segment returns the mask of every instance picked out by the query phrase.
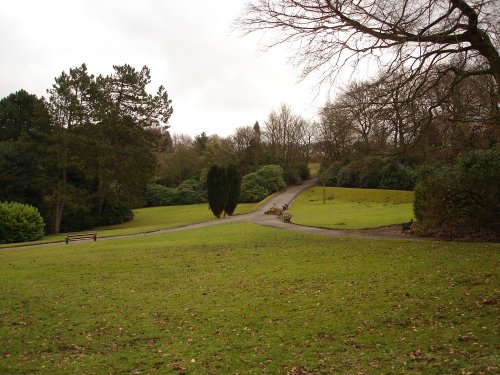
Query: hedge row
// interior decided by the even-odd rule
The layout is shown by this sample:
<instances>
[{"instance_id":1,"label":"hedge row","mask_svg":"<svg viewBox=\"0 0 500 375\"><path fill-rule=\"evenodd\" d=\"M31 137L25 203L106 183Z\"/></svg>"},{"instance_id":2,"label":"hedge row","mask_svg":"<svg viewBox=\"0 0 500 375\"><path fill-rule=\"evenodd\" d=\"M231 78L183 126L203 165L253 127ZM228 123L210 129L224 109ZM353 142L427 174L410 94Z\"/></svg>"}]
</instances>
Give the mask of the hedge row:
<instances>
[{"instance_id":1,"label":"hedge row","mask_svg":"<svg viewBox=\"0 0 500 375\"><path fill-rule=\"evenodd\" d=\"M351 187L370 188L378 188L400 190L413 190L416 178L416 172L411 168L393 160L387 160L376 158L358 160L345 164L338 162L333 163L320 171L320 180L327 186Z\"/></svg>"},{"instance_id":2,"label":"hedge row","mask_svg":"<svg viewBox=\"0 0 500 375\"><path fill-rule=\"evenodd\" d=\"M277 165L267 165L260 168L255 172L246 175L242 177L239 202L243 203L252 202L257 202L265 198L269 195L280 190L290 184L309 178L309 171L306 164L285 169ZM148 184L145 191L144 197L146 206L157 206L180 205L200 203L207 202L206 189L206 177L204 173L200 182L192 179L186 180L176 188L171 188L155 183Z\"/></svg>"},{"instance_id":3,"label":"hedge row","mask_svg":"<svg viewBox=\"0 0 500 375\"><path fill-rule=\"evenodd\" d=\"M146 206L159 206L182 205L201 203L207 202L206 193L205 191L201 189L199 182L193 179L184 180L177 188L170 188L159 184L153 183L147 185L144 196Z\"/></svg>"},{"instance_id":4,"label":"hedge row","mask_svg":"<svg viewBox=\"0 0 500 375\"><path fill-rule=\"evenodd\" d=\"M454 238L470 238L481 237L487 240L498 241L500 237L500 149L473 151L459 158L453 164L427 166L420 171L415 193L414 212L419 224L427 234L434 234L441 237Z\"/></svg>"}]
</instances>

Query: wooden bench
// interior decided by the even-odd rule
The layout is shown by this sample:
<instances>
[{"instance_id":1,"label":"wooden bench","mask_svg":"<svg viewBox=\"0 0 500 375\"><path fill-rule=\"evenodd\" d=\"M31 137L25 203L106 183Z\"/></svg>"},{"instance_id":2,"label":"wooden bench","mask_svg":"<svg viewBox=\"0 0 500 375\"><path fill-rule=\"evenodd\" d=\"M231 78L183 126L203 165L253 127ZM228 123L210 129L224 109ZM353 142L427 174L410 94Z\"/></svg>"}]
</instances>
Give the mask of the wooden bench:
<instances>
[{"instance_id":1,"label":"wooden bench","mask_svg":"<svg viewBox=\"0 0 500 375\"><path fill-rule=\"evenodd\" d=\"M286 213L288 214L284 214L283 217L283 221L286 223L291 223L292 214L290 213Z\"/></svg>"},{"instance_id":2,"label":"wooden bench","mask_svg":"<svg viewBox=\"0 0 500 375\"><path fill-rule=\"evenodd\" d=\"M95 242L98 234L95 232L89 232L87 233L71 234L67 236L65 240L66 244L73 241L89 240L93 239Z\"/></svg>"},{"instance_id":3,"label":"wooden bench","mask_svg":"<svg viewBox=\"0 0 500 375\"><path fill-rule=\"evenodd\" d=\"M410 230L412 228L413 224L413 219L412 217L411 221L407 222L401 224L402 228L402 233L406 233L405 232Z\"/></svg>"}]
</instances>

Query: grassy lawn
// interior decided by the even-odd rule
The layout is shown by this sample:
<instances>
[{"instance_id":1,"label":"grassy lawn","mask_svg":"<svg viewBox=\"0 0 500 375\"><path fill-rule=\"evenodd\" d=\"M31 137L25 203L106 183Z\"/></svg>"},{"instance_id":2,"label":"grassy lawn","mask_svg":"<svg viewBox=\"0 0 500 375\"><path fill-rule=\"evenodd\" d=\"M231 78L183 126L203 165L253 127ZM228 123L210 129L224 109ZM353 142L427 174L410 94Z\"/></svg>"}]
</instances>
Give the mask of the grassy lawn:
<instances>
[{"instance_id":1,"label":"grassy lawn","mask_svg":"<svg viewBox=\"0 0 500 375\"><path fill-rule=\"evenodd\" d=\"M199 204L178 206L169 206L153 207L134 209L134 219L128 222L116 225L95 228L99 237L107 237L120 235L142 233L154 231L162 229L177 227L213 220L216 219L208 207L208 203ZM254 211L269 198L257 203L239 203L236 209L235 215L248 213ZM68 234L53 234L45 236L40 240L22 244L33 244L63 241ZM0 249L13 246L11 244L0 244ZM88 232L88 230L81 232Z\"/></svg>"},{"instance_id":2,"label":"grassy lawn","mask_svg":"<svg viewBox=\"0 0 500 375\"><path fill-rule=\"evenodd\" d=\"M372 189L360 189L329 187L325 188L325 204L323 197L323 187L315 187L305 191L296 199L291 207L294 223L305 225L339 229L359 229L391 225L409 221L413 216L413 192L407 191Z\"/></svg>"},{"instance_id":3,"label":"grassy lawn","mask_svg":"<svg viewBox=\"0 0 500 375\"><path fill-rule=\"evenodd\" d=\"M339 239L304 235L248 224L236 223L160 236L0 251L0 373L53 373L282 374L303 368L311 373L388 374L421 374L498 373L498 305L500 284L498 274L500 244L470 244Z\"/></svg>"}]
</instances>

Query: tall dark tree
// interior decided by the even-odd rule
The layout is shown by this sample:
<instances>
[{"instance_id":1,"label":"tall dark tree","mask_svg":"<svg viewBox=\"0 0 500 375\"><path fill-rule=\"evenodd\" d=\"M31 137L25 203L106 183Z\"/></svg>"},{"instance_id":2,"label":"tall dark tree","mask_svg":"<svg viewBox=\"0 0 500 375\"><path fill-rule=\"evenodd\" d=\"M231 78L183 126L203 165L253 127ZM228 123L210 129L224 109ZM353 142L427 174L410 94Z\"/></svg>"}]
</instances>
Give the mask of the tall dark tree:
<instances>
[{"instance_id":1,"label":"tall dark tree","mask_svg":"<svg viewBox=\"0 0 500 375\"><path fill-rule=\"evenodd\" d=\"M57 162L55 169L53 188L47 199L52 205L54 210L53 230L59 233L64 211L68 206L74 210L84 209L97 217L98 224L106 207L119 208L128 211L137 204L143 186L152 175L155 165L155 139L169 128L167 123L173 111L170 100L164 88L160 87L154 96L145 91L151 80L149 69L145 66L139 71L128 65L114 66L114 74L95 77L87 72L86 65L70 70L68 74L63 72L49 92L50 96L49 108L55 125Z\"/></svg>"},{"instance_id":2,"label":"tall dark tree","mask_svg":"<svg viewBox=\"0 0 500 375\"><path fill-rule=\"evenodd\" d=\"M81 165L75 152L80 144L77 140L76 131L79 127L92 122L92 84L94 77L88 73L86 66L82 64L79 68L70 69L69 74L65 72L55 79L53 87L48 91L49 97L49 110L54 128L54 145L53 150L57 159L53 166L51 189L46 198L47 202L53 207L52 231L59 234L64 210L67 205L77 204L78 200L86 194L80 188L75 185L69 176L74 169L79 169Z\"/></svg>"},{"instance_id":3,"label":"tall dark tree","mask_svg":"<svg viewBox=\"0 0 500 375\"><path fill-rule=\"evenodd\" d=\"M209 170L207 176L207 195L209 206L214 215L219 219L226 206L227 200L227 182L226 173L225 169L217 165L213 165Z\"/></svg>"},{"instance_id":4,"label":"tall dark tree","mask_svg":"<svg viewBox=\"0 0 500 375\"><path fill-rule=\"evenodd\" d=\"M38 98L34 95L30 94L24 90L20 90L0 100L0 141L17 141L22 136L30 138L38 138L43 134L49 133L51 129L50 118L43 100Z\"/></svg>"},{"instance_id":5,"label":"tall dark tree","mask_svg":"<svg viewBox=\"0 0 500 375\"><path fill-rule=\"evenodd\" d=\"M118 204L132 207L137 204L144 182L152 175L155 165L155 157L154 153L156 142L161 140L161 134L167 132L169 119L173 112L170 99L162 85L154 96L147 93L146 89L151 80L149 68L144 67L139 71L128 65L119 66L115 65L113 74L105 77L99 76L95 81L95 99L96 123L89 127L94 150L93 159L95 167L93 171L97 182L97 190L96 194L98 215L102 214L105 204ZM121 169L115 166L121 164Z\"/></svg>"},{"instance_id":6,"label":"tall dark tree","mask_svg":"<svg viewBox=\"0 0 500 375\"><path fill-rule=\"evenodd\" d=\"M199 154L201 155L205 152L209 138L206 134L206 132L202 132L201 134L197 135L195 135L194 139L194 143Z\"/></svg>"},{"instance_id":7,"label":"tall dark tree","mask_svg":"<svg viewBox=\"0 0 500 375\"><path fill-rule=\"evenodd\" d=\"M226 193L227 199L224 209L224 211L227 215L232 216L237 206L239 200L241 185L241 179L239 171L237 167L233 163L227 167L226 171L227 187Z\"/></svg>"},{"instance_id":8,"label":"tall dark tree","mask_svg":"<svg viewBox=\"0 0 500 375\"><path fill-rule=\"evenodd\" d=\"M35 206L42 212L43 195L47 188L45 176L45 172L50 162L50 155L48 151L52 134L50 118L43 100L22 90L21 90L0 100L0 201L13 201L25 203Z\"/></svg>"}]
</instances>

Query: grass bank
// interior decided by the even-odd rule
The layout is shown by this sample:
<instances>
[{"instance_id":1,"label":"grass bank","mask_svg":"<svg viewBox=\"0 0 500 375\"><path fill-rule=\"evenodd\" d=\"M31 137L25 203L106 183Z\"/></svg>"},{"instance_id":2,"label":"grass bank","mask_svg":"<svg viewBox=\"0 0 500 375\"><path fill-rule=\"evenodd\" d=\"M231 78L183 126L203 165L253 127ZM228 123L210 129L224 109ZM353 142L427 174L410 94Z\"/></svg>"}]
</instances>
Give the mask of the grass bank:
<instances>
[{"instance_id":1,"label":"grass bank","mask_svg":"<svg viewBox=\"0 0 500 375\"><path fill-rule=\"evenodd\" d=\"M121 235L133 234L150 232L164 229L184 226L209 221L216 219L210 210L207 203L198 204L177 206L167 206L153 207L134 209L134 219L125 223L109 226L95 228L93 231L97 231L99 237L109 237ZM268 198L258 203L239 203L236 209L235 215L243 214L255 211L262 204L270 198ZM63 241L68 234L63 233L61 234L53 234L44 236L41 240L24 243L21 245L46 243ZM22 244L20 242L16 244L0 244L0 248L5 248ZM85 230L84 233L90 230Z\"/></svg>"},{"instance_id":2,"label":"grass bank","mask_svg":"<svg viewBox=\"0 0 500 375\"><path fill-rule=\"evenodd\" d=\"M305 191L296 198L291 209L293 216L293 222L298 224L338 229L360 229L392 225L409 221L413 216L413 201L414 193L409 191L384 190L380 189L363 189L328 187L315 187Z\"/></svg>"},{"instance_id":3,"label":"grass bank","mask_svg":"<svg viewBox=\"0 0 500 375\"><path fill-rule=\"evenodd\" d=\"M392 373L427 374L496 372L498 363L498 266L500 245L427 242L348 240L311 236L240 223L151 237L29 249L0 251L0 373L124 373L219 374L223 373L278 374L302 370L311 373Z\"/></svg>"}]
</instances>

